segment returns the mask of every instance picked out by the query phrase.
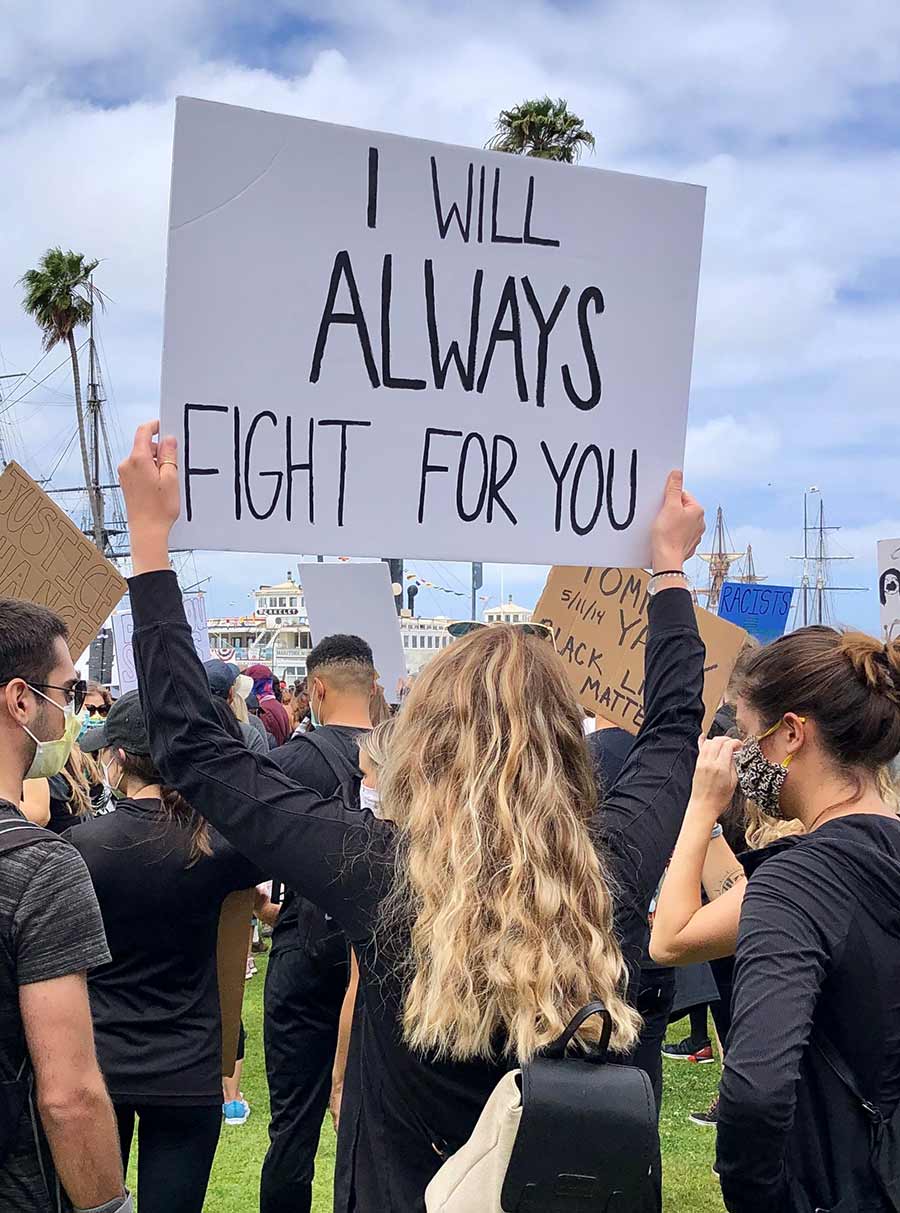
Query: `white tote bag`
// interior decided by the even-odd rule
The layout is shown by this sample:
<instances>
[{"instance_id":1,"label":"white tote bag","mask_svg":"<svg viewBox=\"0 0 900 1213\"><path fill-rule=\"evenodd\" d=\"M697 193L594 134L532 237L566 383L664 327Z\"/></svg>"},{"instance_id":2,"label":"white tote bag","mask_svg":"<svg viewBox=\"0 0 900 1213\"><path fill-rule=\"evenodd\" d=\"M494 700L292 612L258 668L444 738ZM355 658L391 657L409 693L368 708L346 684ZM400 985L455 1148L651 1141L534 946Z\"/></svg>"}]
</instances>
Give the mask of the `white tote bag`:
<instances>
[{"instance_id":1,"label":"white tote bag","mask_svg":"<svg viewBox=\"0 0 900 1213\"><path fill-rule=\"evenodd\" d=\"M522 1072L517 1069L506 1074L497 1085L488 1100L470 1137L464 1145L446 1161L427 1187L425 1195L426 1213L503 1213L500 1198L522 1115L522 1099L518 1080Z\"/></svg>"}]
</instances>

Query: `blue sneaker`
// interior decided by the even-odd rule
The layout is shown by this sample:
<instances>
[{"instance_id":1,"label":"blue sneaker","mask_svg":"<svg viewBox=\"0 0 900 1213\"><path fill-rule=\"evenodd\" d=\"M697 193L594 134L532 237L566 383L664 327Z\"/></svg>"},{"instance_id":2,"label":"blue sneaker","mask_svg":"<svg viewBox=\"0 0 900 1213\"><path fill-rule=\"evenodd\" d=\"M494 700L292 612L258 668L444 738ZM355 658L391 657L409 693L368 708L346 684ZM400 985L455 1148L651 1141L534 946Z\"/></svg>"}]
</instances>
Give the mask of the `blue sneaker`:
<instances>
[{"instance_id":1,"label":"blue sneaker","mask_svg":"<svg viewBox=\"0 0 900 1213\"><path fill-rule=\"evenodd\" d=\"M242 1099L229 1102L223 1105L223 1113L226 1125L233 1125L237 1126L245 1124L250 1115L250 1107L246 1100Z\"/></svg>"}]
</instances>

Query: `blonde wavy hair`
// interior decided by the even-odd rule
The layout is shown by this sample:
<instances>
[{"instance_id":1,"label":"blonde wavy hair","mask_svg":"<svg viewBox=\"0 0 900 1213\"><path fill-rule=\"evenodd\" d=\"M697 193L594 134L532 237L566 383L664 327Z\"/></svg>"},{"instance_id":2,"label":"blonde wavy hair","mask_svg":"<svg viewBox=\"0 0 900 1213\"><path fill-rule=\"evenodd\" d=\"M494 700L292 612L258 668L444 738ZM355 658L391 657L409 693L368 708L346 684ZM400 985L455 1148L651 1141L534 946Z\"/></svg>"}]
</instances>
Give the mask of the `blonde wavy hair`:
<instances>
[{"instance_id":1,"label":"blonde wavy hair","mask_svg":"<svg viewBox=\"0 0 900 1213\"><path fill-rule=\"evenodd\" d=\"M76 741L61 773L69 789L70 812L75 816L86 816L92 813L90 794L91 784L103 784L103 774L93 757L82 752Z\"/></svg>"},{"instance_id":2,"label":"blonde wavy hair","mask_svg":"<svg viewBox=\"0 0 900 1213\"><path fill-rule=\"evenodd\" d=\"M755 801L747 800L745 809L746 843L750 850L762 849L785 837L805 833L805 828L799 820L777 818L761 810Z\"/></svg>"},{"instance_id":3,"label":"blonde wavy hair","mask_svg":"<svg viewBox=\"0 0 900 1213\"><path fill-rule=\"evenodd\" d=\"M641 1018L624 1000L627 971L614 930L612 886L590 828L598 797L583 737L582 715L552 644L519 628L495 626L454 642L421 672L394 726L380 784L382 808L399 830L394 883L382 909L381 934L390 941L408 940L396 957L406 992L402 1023L405 1041L412 1049L455 1060L494 1058L499 1052L524 1062L560 1035L576 1011L593 999L603 1000L613 1022L612 1048L626 1052L636 1040ZM582 1040L595 1040L600 1027L593 1019L583 1029Z\"/></svg>"}]
</instances>

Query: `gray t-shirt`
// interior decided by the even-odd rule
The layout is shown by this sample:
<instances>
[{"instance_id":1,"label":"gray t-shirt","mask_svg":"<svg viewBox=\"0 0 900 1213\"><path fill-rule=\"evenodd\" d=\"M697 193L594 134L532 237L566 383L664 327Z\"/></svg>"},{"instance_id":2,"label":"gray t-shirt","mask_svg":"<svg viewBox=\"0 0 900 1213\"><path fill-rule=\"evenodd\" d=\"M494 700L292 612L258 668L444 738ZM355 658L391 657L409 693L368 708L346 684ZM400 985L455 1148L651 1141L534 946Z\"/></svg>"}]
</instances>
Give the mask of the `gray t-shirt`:
<instances>
[{"instance_id":1,"label":"gray t-shirt","mask_svg":"<svg viewBox=\"0 0 900 1213\"><path fill-rule=\"evenodd\" d=\"M0 1077L8 1081L16 1076L25 1054L24 1030L19 1008L19 987L86 971L110 960L98 904L84 860L70 844L49 834L47 838L0 856ZM30 1117L25 1111L15 1141L0 1170L0 1210L15 1210L19 1213L52 1213L56 1206L45 1188ZM39 1129L45 1172L52 1189L55 1185L50 1153ZM0 820L21 816L15 808L0 800Z\"/></svg>"}]
</instances>

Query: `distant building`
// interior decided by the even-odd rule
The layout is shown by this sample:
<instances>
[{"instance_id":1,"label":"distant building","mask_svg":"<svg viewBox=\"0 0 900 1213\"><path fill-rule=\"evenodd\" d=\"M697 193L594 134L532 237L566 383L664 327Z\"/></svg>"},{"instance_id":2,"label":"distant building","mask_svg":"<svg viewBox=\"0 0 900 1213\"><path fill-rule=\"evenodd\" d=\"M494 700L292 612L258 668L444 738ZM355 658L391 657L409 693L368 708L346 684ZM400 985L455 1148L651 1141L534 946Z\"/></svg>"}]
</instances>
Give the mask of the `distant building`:
<instances>
[{"instance_id":1,"label":"distant building","mask_svg":"<svg viewBox=\"0 0 900 1213\"><path fill-rule=\"evenodd\" d=\"M445 617L424 618L411 616L408 610L404 610L400 616L401 633L408 674L417 674L437 652L446 647L452 641L446 627L452 621Z\"/></svg>"},{"instance_id":2,"label":"distant building","mask_svg":"<svg viewBox=\"0 0 900 1213\"><path fill-rule=\"evenodd\" d=\"M518 624L531 622L533 612L529 609L514 604L511 597L507 602L495 607L485 610L484 615L485 621L489 624L496 624L500 623L507 624L513 623Z\"/></svg>"},{"instance_id":3,"label":"distant building","mask_svg":"<svg viewBox=\"0 0 900 1213\"><path fill-rule=\"evenodd\" d=\"M211 649L224 659L243 664L259 662L269 665L276 677L289 681L306 676L306 662L312 643L302 588L289 573L286 581L276 585L262 585L254 592L255 610L252 615L228 618L213 618L208 621ZM451 642L447 627L451 620L446 617L415 617L406 608L400 614L400 626L408 673L419 673L431 658ZM484 611L486 623L521 623L531 621L532 611L512 603L511 597L508 602Z\"/></svg>"}]
</instances>

